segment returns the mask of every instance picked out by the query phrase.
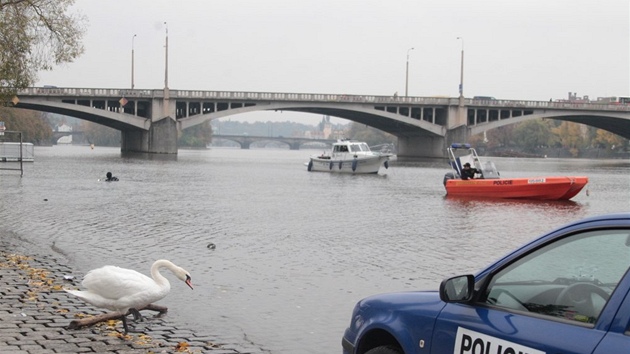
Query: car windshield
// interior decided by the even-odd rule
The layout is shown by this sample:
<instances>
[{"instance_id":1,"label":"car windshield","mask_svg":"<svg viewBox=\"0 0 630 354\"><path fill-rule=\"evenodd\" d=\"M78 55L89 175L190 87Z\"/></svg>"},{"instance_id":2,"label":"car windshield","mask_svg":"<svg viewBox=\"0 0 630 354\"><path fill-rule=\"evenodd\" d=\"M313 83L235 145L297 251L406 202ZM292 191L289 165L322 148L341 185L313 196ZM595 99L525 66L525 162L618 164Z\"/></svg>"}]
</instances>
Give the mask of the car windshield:
<instances>
[{"instance_id":1,"label":"car windshield","mask_svg":"<svg viewBox=\"0 0 630 354\"><path fill-rule=\"evenodd\" d=\"M511 264L493 276L485 292L485 303L517 310L534 312L589 323L595 322L609 297L630 266L630 248L627 244L629 237L629 230L607 230L603 231L591 231L569 236L539 249Z\"/></svg>"},{"instance_id":2,"label":"car windshield","mask_svg":"<svg viewBox=\"0 0 630 354\"><path fill-rule=\"evenodd\" d=\"M565 278L577 281L597 281L601 283L616 285L629 266L630 256L630 248L625 243L629 232L624 230L616 233L605 232L603 235L599 232L586 233L579 236L565 238L547 247L541 249L521 259L510 267L509 271L504 273L497 281L505 282L522 281L538 282L543 281L553 282L559 278Z\"/></svg>"}]
</instances>

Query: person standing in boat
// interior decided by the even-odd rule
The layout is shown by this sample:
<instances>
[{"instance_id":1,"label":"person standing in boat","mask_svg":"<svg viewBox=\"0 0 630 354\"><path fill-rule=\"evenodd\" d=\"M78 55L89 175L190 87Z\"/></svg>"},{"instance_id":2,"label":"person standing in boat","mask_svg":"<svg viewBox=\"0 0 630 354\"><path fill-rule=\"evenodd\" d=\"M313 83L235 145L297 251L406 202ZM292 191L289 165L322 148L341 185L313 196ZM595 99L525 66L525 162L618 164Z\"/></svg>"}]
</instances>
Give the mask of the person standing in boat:
<instances>
[{"instance_id":1,"label":"person standing in boat","mask_svg":"<svg viewBox=\"0 0 630 354\"><path fill-rule=\"evenodd\" d=\"M461 176L462 180L474 179L474 175L477 173L481 173L475 168L471 168L471 167L470 163L465 163L462 170Z\"/></svg>"}]
</instances>

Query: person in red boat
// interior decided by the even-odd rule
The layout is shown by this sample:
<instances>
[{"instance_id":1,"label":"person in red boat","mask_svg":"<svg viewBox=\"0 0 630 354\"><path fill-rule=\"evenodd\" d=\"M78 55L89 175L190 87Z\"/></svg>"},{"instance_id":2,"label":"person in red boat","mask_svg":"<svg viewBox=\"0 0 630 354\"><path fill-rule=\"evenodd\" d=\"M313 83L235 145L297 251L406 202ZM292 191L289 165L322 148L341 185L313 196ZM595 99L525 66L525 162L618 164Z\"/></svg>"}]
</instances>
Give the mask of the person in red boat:
<instances>
[{"instance_id":1,"label":"person in red boat","mask_svg":"<svg viewBox=\"0 0 630 354\"><path fill-rule=\"evenodd\" d=\"M476 168L472 168L470 164L471 163L465 163L462 170L461 177L463 180L474 179L474 175L479 172Z\"/></svg>"}]
</instances>

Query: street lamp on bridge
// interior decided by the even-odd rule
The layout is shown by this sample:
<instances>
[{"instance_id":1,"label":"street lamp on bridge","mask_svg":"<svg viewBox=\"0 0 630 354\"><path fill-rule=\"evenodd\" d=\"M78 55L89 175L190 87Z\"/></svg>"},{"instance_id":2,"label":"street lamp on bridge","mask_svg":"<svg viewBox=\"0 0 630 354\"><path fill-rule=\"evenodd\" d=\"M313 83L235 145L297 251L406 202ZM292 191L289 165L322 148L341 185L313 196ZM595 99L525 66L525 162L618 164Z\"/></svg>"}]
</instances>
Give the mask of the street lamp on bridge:
<instances>
[{"instance_id":1,"label":"street lamp on bridge","mask_svg":"<svg viewBox=\"0 0 630 354\"><path fill-rule=\"evenodd\" d=\"M165 29L166 29L165 46L165 90L168 90L168 26L166 21L164 21Z\"/></svg>"},{"instance_id":2,"label":"street lamp on bridge","mask_svg":"<svg viewBox=\"0 0 630 354\"><path fill-rule=\"evenodd\" d=\"M406 70L406 74L405 89L405 95L407 98L408 94L408 87L409 69L409 59L410 51L415 49L412 47L407 50Z\"/></svg>"},{"instance_id":3,"label":"street lamp on bridge","mask_svg":"<svg viewBox=\"0 0 630 354\"><path fill-rule=\"evenodd\" d=\"M464 69L464 41L463 37L457 37L458 40L461 40L461 66L460 75L459 94L460 101L463 105L463 89Z\"/></svg>"},{"instance_id":4,"label":"street lamp on bridge","mask_svg":"<svg viewBox=\"0 0 630 354\"><path fill-rule=\"evenodd\" d=\"M133 91L134 87L134 43L135 37L138 35L134 34L132 38L132 42L131 61L131 88Z\"/></svg>"}]
</instances>

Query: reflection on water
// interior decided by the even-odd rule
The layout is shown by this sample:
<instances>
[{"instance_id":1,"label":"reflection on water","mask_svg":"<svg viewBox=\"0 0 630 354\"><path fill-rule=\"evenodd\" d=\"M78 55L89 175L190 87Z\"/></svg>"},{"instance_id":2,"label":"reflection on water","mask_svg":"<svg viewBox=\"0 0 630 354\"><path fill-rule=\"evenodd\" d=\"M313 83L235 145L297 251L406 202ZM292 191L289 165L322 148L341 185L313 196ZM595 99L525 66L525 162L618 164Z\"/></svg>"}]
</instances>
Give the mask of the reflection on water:
<instances>
[{"instance_id":1,"label":"reflection on water","mask_svg":"<svg viewBox=\"0 0 630 354\"><path fill-rule=\"evenodd\" d=\"M517 209L522 208L544 208L548 210L554 210L577 211L581 209L583 205L572 200L559 200L555 201L551 200L544 200L512 199L475 198L471 197L455 196L445 195L444 198L447 205L454 208L487 207L510 208L511 212L516 212Z\"/></svg>"},{"instance_id":2,"label":"reflection on water","mask_svg":"<svg viewBox=\"0 0 630 354\"><path fill-rule=\"evenodd\" d=\"M139 152L121 152L120 155L123 158L140 160L159 161L177 161L178 155L172 154L154 154Z\"/></svg>"},{"instance_id":3,"label":"reflection on water","mask_svg":"<svg viewBox=\"0 0 630 354\"><path fill-rule=\"evenodd\" d=\"M546 159L494 159L503 176L527 176L563 173L589 175L589 196L583 191L571 201L476 200L446 197L442 180L449 167L444 160L395 161L378 175L362 176L307 172L305 164L311 151L237 149L181 150L176 159L142 159L122 157L119 149L58 146L35 149L36 162L25 165L24 178L3 171L0 175L0 236L20 237L65 253L81 273L106 263L133 268L146 273L156 258L167 258L191 271L195 288L192 292L171 277L172 291L161 303L169 308L169 318L203 332L220 335L224 341L251 341L274 353L340 353L340 340L356 300L378 292L437 288L442 277L473 272L532 238L575 219L592 215L629 210L628 162L624 161L597 161ZM109 171L121 179L115 183L97 182Z\"/></svg>"}]
</instances>

